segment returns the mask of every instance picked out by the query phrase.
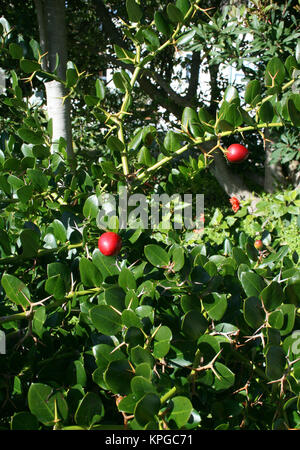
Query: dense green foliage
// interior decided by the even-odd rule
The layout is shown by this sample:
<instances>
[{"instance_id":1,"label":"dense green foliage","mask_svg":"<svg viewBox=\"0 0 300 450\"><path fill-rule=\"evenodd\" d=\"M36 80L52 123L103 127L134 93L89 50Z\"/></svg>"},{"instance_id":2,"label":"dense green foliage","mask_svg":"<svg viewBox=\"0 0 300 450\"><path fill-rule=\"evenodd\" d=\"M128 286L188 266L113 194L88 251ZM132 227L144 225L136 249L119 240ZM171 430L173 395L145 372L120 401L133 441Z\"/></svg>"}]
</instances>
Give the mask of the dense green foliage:
<instances>
[{"instance_id":1,"label":"dense green foliage","mask_svg":"<svg viewBox=\"0 0 300 450\"><path fill-rule=\"evenodd\" d=\"M143 21L143 8L134 0L126 0L123 18L140 25L125 24L125 33L132 50L114 46L114 57L133 66L131 74L122 69L113 73L113 82L118 95L95 76L91 85L83 68L69 61L65 83L73 102L73 121L77 143L76 160L68 160L63 139L51 146L51 127L42 102L32 103L33 87L43 88L43 82L57 78L56 74L43 71L36 37L23 46L2 26L2 59L8 75L8 89L1 96L5 129L1 134L0 165L0 330L6 341L6 354L0 354L0 425L2 429L188 429L258 429L263 430L300 428L300 359L299 190L289 190L273 195L262 194L254 210L246 200L233 212L227 199L208 171L210 154L200 146L213 141L223 151L226 139L257 134L264 140L263 131L269 127L299 131L300 104L299 85L300 47L293 44L290 55L272 56L259 75L253 74L243 92L230 84L223 92L215 111L196 105L182 109L180 128L170 126L166 132L154 124L140 123L134 105L138 78L146 65L151 65L165 48L180 45L200 45L202 29L182 29L200 1L179 0L168 4L165 11L156 10L152 22ZM97 248L97 240L102 231L99 214L99 198L103 192L118 194L125 185L131 193L154 194L205 193L205 231L166 229L163 223L156 229L119 229L117 221L113 229L122 236L123 246L119 257L104 257ZM265 246L258 252L253 244L259 237ZM179 159L186 151L191 151L189 158ZM97 152L86 152L97 143ZM236 171L246 167L246 161ZM215 24L210 31L215 35Z\"/></svg>"}]
</instances>

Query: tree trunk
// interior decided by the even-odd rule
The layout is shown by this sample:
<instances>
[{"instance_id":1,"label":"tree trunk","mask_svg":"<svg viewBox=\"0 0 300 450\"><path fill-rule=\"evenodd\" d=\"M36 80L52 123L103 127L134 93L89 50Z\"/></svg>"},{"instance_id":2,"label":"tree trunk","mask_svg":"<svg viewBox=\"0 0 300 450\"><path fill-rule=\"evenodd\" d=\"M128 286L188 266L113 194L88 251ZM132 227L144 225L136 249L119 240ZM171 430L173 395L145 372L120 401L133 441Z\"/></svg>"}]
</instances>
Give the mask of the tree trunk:
<instances>
[{"instance_id":1,"label":"tree trunk","mask_svg":"<svg viewBox=\"0 0 300 450\"><path fill-rule=\"evenodd\" d=\"M265 171L264 190L269 193L273 193L279 186L281 188L286 185L286 181L282 172L282 169L280 161L275 163L271 163L272 151L272 142L266 139L265 148ZM264 131L265 138L269 138L270 134L269 128Z\"/></svg>"},{"instance_id":2,"label":"tree trunk","mask_svg":"<svg viewBox=\"0 0 300 450\"><path fill-rule=\"evenodd\" d=\"M43 59L42 66L44 70L52 72L56 69L57 74L60 79L65 80L67 64L67 46L65 16L65 4L64 0L35 0L39 29L40 39L40 43L42 51L47 54ZM54 151L55 146L61 137L66 143L67 159L74 160L70 111L70 98L63 99L67 92L63 84L55 80L45 83L47 103L48 118L52 120L52 151ZM58 54L59 62L57 69L56 67Z\"/></svg>"}]
</instances>

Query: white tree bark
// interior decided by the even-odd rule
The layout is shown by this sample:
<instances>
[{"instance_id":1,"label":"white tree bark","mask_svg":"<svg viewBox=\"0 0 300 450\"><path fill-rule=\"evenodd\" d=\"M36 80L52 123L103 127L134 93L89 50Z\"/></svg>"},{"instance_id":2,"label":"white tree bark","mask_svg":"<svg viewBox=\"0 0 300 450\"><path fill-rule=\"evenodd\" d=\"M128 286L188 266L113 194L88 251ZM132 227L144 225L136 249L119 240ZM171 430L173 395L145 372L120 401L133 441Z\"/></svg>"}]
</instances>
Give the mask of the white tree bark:
<instances>
[{"instance_id":1,"label":"white tree bark","mask_svg":"<svg viewBox=\"0 0 300 450\"><path fill-rule=\"evenodd\" d=\"M65 4L64 0L34 0L36 8L39 27L40 43L43 53L47 53L42 62L43 69L52 72L56 69L57 74L60 79L65 80L67 63L67 46L65 16ZM45 83L48 118L52 120L52 150L60 138L64 138L66 142L66 150L68 159L72 160L74 157L72 139L72 134L70 112L70 98L63 99L66 94L66 90L63 84L54 80ZM58 67L56 68L57 60L57 54L59 59Z\"/></svg>"}]
</instances>

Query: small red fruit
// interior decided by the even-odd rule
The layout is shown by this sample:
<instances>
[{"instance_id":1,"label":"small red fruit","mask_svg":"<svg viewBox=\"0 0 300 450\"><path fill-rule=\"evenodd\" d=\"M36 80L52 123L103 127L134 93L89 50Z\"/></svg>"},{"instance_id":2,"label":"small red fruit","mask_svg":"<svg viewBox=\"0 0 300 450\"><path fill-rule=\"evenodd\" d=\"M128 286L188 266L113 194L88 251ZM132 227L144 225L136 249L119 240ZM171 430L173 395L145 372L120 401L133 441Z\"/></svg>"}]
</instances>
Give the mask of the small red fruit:
<instances>
[{"instance_id":1,"label":"small red fruit","mask_svg":"<svg viewBox=\"0 0 300 450\"><path fill-rule=\"evenodd\" d=\"M261 250L263 247L263 242L260 240L255 240L254 245L254 246L257 250Z\"/></svg>"},{"instance_id":2,"label":"small red fruit","mask_svg":"<svg viewBox=\"0 0 300 450\"><path fill-rule=\"evenodd\" d=\"M232 163L240 162L245 160L248 156L249 152L247 148L240 144L233 144L228 147L226 154L227 160Z\"/></svg>"},{"instance_id":3,"label":"small red fruit","mask_svg":"<svg viewBox=\"0 0 300 450\"><path fill-rule=\"evenodd\" d=\"M98 247L101 253L106 256L113 256L117 255L120 251L122 246L122 241L121 237L117 234L113 232L105 232L105 233L101 235L98 241Z\"/></svg>"}]
</instances>

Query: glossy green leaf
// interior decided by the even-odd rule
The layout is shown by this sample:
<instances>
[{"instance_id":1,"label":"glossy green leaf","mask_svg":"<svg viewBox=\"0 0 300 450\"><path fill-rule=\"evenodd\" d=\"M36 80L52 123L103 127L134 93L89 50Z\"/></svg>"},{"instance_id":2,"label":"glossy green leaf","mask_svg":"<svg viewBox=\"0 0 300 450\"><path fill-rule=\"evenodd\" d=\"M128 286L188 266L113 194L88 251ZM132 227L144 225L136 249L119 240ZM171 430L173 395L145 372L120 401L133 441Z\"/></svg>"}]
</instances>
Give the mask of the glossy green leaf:
<instances>
[{"instance_id":1,"label":"glossy green leaf","mask_svg":"<svg viewBox=\"0 0 300 450\"><path fill-rule=\"evenodd\" d=\"M203 334L204 334L208 326L208 322L207 321L201 313L197 310L189 310L184 316L182 320L182 330L185 335L192 340L196 340Z\"/></svg>"},{"instance_id":2,"label":"glossy green leaf","mask_svg":"<svg viewBox=\"0 0 300 450\"><path fill-rule=\"evenodd\" d=\"M248 325L256 330L257 329L264 323L265 319L265 313L262 307L262 305L260 299L254 296L252 296L245 299L243 308L244 318Z\"/></svg>"},{"instance_id":3,"label":"glossy green leaf","mask_svg":"<svg viewBox=\"0 0 300 450\"><path fill-rule=\"evenodd\" d=\"M272 122L272 121L274 114L274 110L271 102L270 101L266 101L264 102L263 102L259 110L259 116L261 121L264 122L268 123Z\"/></svg>"},{"instance_id":4,"label":"glossy green leaf","mask_svg":"<svg viewBox=\"0 0 300 450\"><path fill-rule=\"evenodd\" d=\"M1 283L6 295L11 301L17 305L21 305L25 309L29 309L29 303L26 299L30 300L31 296L28 288L23 282L14 276L6 273L2 276Z\"/></svg>"},{"instance_id":5,"label":"glossy green leaf","mask_svg":"<svg viewBox=\"0 0 300 450\"><path fill-rule=\"evenodd\" d=\"M265 76L265 84L267 87L278 86L282 84L285 78L286 72L285 67L281 60L278 57L274 56L268 63L266 67Z\"/></svg>"},{"instance_id":6,"label":"glossy green leaf","mask_svg":"<svg viewBox=\"0 0 300 450\"><path fill-rule=\"evenodd\" d=\"M97 268L93 263L92 261L84 257L82 257L79 262L79 268L81 279L82 282L84 286L93 288L94 287L101 286L103 279L101 274Z\"/></svg>"},{"instance_id":7,"label":"glossy green leaf","mask_svg":"<svg viewBox=\"0 0 300 450\"><path fill-rule=\"evenodd\" d=\"M129 20L135 23L140 22L141 19L143 15L142 9L141 8L135 0L126 0L126 8Z\"/></svg>"},{"instance_id":8,"label":"glossy green leaf","mask_svg":"<svg viewBox=\"0 0 300 450\"><path fill-rule=\"evenodd\" d=\"M245 102L253 106L257 103L257 99L259 99L260 98L261 88L260 82L257 80L252 80L247 84L245 92Z\"/></svg>"},{"instance_id":9,"label":"glossy green leaf","mask_svg":"<svg viewBox=\"0 0 300 450\"><path fill-rule=\"evenodd\" d=\"M164 267L168 265L169 263L169 256L168 254L161 246L153 244L150 244L146 246L145 245L144 252L147 259L153 266L158 267Z\"/></svg>"},{"instance_id":10,"label":"glossy green leaf","mask_svg":"<svg viewBox=\"0 0 300 450\"><path fill-rule=\"evenodd\" d=\"M31 383L28 393L28 404L30 411L37 419L40 422L46 426L53 426L55 418L55 403L57 410L58 418L64 421L67 417L68 411L68 407L66 402L61 392L56 392L49 386L45 384L39 383Z\"/></svg>"},{"instance_id":11,"label":"glossy green leaf","mask_svg":"<svg viewBox=\"0 0 300 450\"><path fill-rule=\"evenodd\" d=\"M172 22L176 24L182 22L183 22L184 16L181 10L173 4L169 3L167 6L167 14L169 18L171 21Z\"/></svg>"},{"instance_id":12,"label":"glossy green leaf","mask_svg":"<svg viewBox=\"0 0 300 450\"><path fill-rule=\"evenodd\" d=\"M267 349L266 356L266 375L272 380L276 380L282 377L284 370L286 362L285 355L284 351L281 346L273 345L272 345Z\"/></svg>"},{"instance_id":13,"label":"glossy green leaf","mask_svg":"<svg viewBox=\"0 0 300 450\"><path fill-rule=\"evenodd\" d=\"M181 396L176 396L171 399L170 404L171 411L168 417L168 423L174 422L176 425L176 429L180 429L186 424L189 419L193 409L193 406L191 402L187 397Z\"/></svg>"},{"instance_id":14,"label":"glossy green leaf","mask_svg":"<svg viewBox=\"0 0 300 450\"><path fill-rule=\"evenodd\" d=\"M86 218L96 218L98 214L99 210L99 203L98 199L96 195L90 195L86 200L83 207L83 213Z\"/></svg>"},{"instance_id":15,"label":"glossy green leaf","mask_svg":"<svg viewBox=\"0 0 300 450\"><path fill-rule=\"evenodd\" d=\"M140 425L144 426L149 422L158 414L160 407L160 400L157 394L152 393L148 393L138 401L135 408L134 412L135 418Z\"/></svg>"},{"instance_id":16,"label":"glossy green leaf","mask_svg":"<svg viewBox=\"0 0 300 450\"><path fill-rule=\"evenodd\" d=\"M121 330L122 326L121 315L113 309L113 307L106 305L98 305L91 308L90 312L90 316L93 324L97 330L104 334L109 335L113 335L117 333Z\"/></svg>"},{"instance_id":17,"label":"glossy green leaf","mask_svg":"<svg viewBox=\"0 0 300 450\"><path fill-rule=\"evenodd\" d=\"M128 395L130 392L131 386L131 381L134 376L131 365L129 363L126 359L122 360L112 361L109 365L104 375L104 379L107 385L111 391L115 394Z\"/></svg>"},{"instance_id":18,"label":"glossy green leaf","mask_svg":"<svg viewBox=\"0 0 300 450\"><path fill-rule=\"evenodd\" d=\"M208 314L211 319L215 320L219 320L222 318L226 311L227 307L227 303L226 294L220 294L216 292L208 296L205 296L202 301L203 303L204 308Z\"/></svg>"},{"instance_id":19,"label":"glossy green leaf","mask_svg":"<svg viewBox=\"0 0 300 450\"><path fill-rule=\"evenodd\" d=\"M243 272L241 275L241 281L243 288L245 292L248 297L255 296L259 297L261 292L264 288L265 287L265 283L263 279L258 275L256 273L250 272Z\"/></svg>"},{"instance_id":20,"label":"glossy green leaf","mask_svg":"<svg viewBox=\"0 0 300 450\"><path fill-rule=\"evenodd\" d=\"M260 295L260 299L261 298L265 308L268 311L272 311L277 308L280 304L284 302L284 295L283 290L281 286L278 282L274 281L273 280L270 284L263 289Z\"/></svg>"},{"instance_id":21,"label":"glossy green leaf","mask_svg":"<svg viewBox=\"0 0 300 450\"><path fill-rule=\"evenodd\" d=\"M20 66L22 70L26 73L33 73L33 72L41 70L41 68L40 64L36 61L25 59L21 59L20 62Z\"/></svg>"},{"instance_id":22,"label":"glossy green leaf","mask_svg":"<svg viewBox=\"0 0 300 450\"><path fill-rule=\"evenodd\" d=\"M11 426L11 430L38 430L39 428L39 424L36 417L32 414L26 411L22 412L18 412L13 415L10 426Z\"/></svg>"},{"instance_id":23,"label":"glossy green leaf","mask_svg":"<svg viewBox=\"0 0 300 450\"><path fill-rule=\"evenodd\" d=\"M85 427L89 427L94 424L100 421L104 414L104 407L101 399L96 393L92 392L87 392L83 399L80 402L75 414L75 420L76 424Z\"/></svg>"}]
</instances>

